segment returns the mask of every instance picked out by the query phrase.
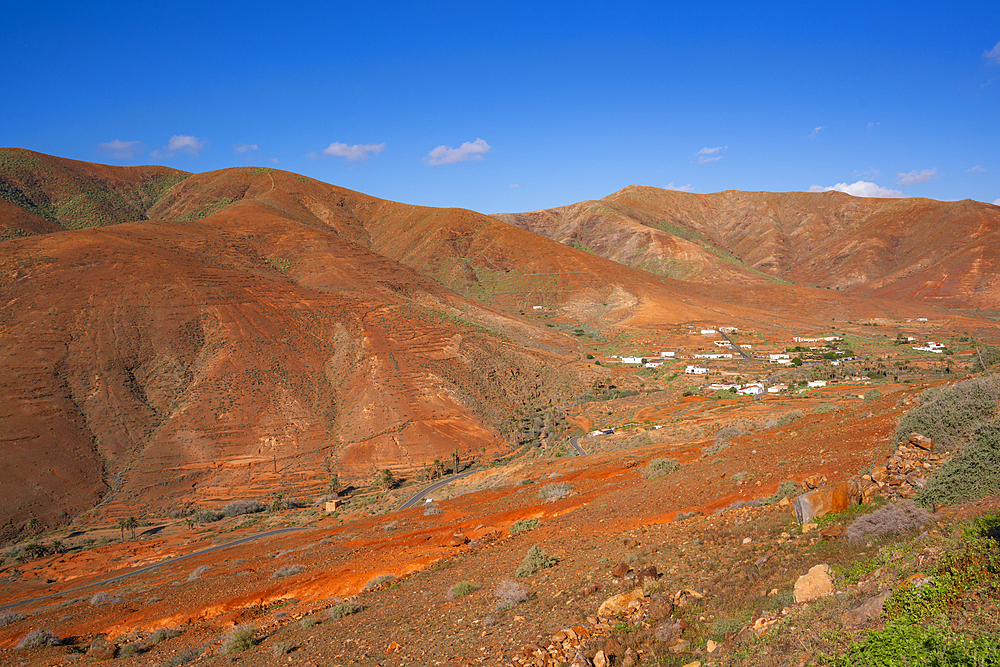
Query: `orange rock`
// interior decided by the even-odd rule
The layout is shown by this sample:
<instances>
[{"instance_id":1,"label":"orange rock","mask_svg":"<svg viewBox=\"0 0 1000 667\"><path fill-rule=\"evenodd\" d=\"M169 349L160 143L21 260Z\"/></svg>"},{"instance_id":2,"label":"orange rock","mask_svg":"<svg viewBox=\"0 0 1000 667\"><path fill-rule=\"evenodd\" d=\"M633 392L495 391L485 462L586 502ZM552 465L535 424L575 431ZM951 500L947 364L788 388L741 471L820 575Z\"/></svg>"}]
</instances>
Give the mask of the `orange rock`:
<instances>
[{"instance_id":1,"label":"orange rock","mask_svg":"<svg viewBox=\"0 0 1000 667\"><path fill-rule=\"evenodd\" d=\"M847 482L842 482L818 488L797 497L794 504L796 517L800 523L806 523L832 512L842 511L855 504L859 504L862 495L859 483L855 479Z\"/></svg>"}]
</instances>

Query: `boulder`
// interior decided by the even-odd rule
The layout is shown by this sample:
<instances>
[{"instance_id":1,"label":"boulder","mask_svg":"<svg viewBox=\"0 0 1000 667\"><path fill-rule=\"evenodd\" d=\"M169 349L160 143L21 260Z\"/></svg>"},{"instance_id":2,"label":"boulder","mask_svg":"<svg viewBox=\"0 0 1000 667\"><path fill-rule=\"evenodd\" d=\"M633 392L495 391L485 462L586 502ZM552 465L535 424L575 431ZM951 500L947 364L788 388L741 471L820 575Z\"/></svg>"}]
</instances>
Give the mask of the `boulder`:
<instances>
[{"instance_id":1,"label":"boulder","mask_svg":"<svg viewBox=\"0 0 1000 667\"><path fill-rule=\"evenodd\" d=\"M933 440L918 433L911 433L909 437L909 443L914 446L926 451L933 451Z\"/></svg>"},{"instance_id":2,"label":"boulder","mask_svg":"<svg viewBox=\"0 0 1000 667\"><path fill-rule=\"evenodd\" d=\"M842 625L849 628L853 628L871 621L877 620L883 609L885 600L891 595L892 591L886 590L879 594L869 598L857 608L844 612L841 621Z\"/></svg>"},{"instance_id":3,"label":"boulder","mask_svg":"<svg viewBox=\"0 0 1000 667\"><path fill-rule=\"evenodd\" d=\"M87 651L87 656L93 661L101 661L114 659L117 651L117 646L103 637L97 637L91 643Z\"/></svg>"},{"instance_id":4,"label":"boulder","mask_svg":"<svg viewBox=\"0 0 1000 667\"><path fill-rule=\"evenodd\" d=\"M795 514L798 521L804 524L829 513L842 511L853 505L859 504L862 496L861 486L859 480L853 479L846 482L841 482L820 487L796 497L794 503Z\"/></svg>"},{"instance_id":5,"label":"boulder","mask_svg":"<svg viewBox=\"0 0 1000 667\"><path fill-rule=\"evenodd\" d=\"M637 606L638 602L644 598L644 594L642 588L637 588L632 591L613 596L604 601L600 606L598 610L598 615L607 618L624 615L630 608Z\"/></svg>"},{"instance_id":6,"label":"boulder","mask_svg":"<svg viewBox=\"0 0 1000 667\"><path fill-rule=\"evenodd\" d=\"M812 567L806 574L799 577L794 586L793 594L795 603L805 602L822 597L832 596L834 592L833 583L829 573L831 568L826 564L821 564Z\"/></svg>"},{"instance_id":7,"label":"boulder","mask_svg":"<svg viewBox=\"0 0 1000 667\"><path fill-rule=\"evenodd\" d=\"M669 618L673 611L673 604L671 599L665 596L659 596L653 598L647 607L647 615L653 619L659 620Z\"/></svg>"},{"instance_id":8,"label":"boulder","mask_svg":"<svg viewBox=\"0 0 1000 667\"><path fill-rule=\"evenodd\" d=\"M460 532L453 535L449 543L450 546L455 547L464 545L469 542L469 538L464 534Z\"/></svg>"},{"instance_id":9,"label":"boulder","mask_svg":"<svg viewBox=\"0 0 1000 667\"><path fill-rule=\"evenodd\" d=\"M802 484L808 489L812 490L824 485L827 483L827 479L824 475L818 474L813 474L803 479Z\"/></svg>"},{"instance_id":10,"label":"boulder","mask_svg":"<svg viewBox=\"0 0 1000 667\"><path fill-rule=\"evenodd\" d=\"M608 667L609 662L603 650L598 650L594 657L593 663L594 667Z\"/></svg>"},{"instance_id":11,"label":"boulder","mask_svg":"<svg viewBox=\"0 0 1000 667\"><path fill-rule=\"evenodd\" d=\"M656 580L659 576L655 565L650 565L639 571L636 575L636 585L641 587L646 579Z\"/></svg>"},{"instance_id":12,"label":"boulder","mask_svg":"<svg viewBox=\"0 0 1000 667\"><path fill-rule=\"evenodd\" d=\"M615 578L620 578L626 575L629 571L631 569L629 565L623 562L619 562L612 568L611 573Z\"/></svg>"}]
</instances>

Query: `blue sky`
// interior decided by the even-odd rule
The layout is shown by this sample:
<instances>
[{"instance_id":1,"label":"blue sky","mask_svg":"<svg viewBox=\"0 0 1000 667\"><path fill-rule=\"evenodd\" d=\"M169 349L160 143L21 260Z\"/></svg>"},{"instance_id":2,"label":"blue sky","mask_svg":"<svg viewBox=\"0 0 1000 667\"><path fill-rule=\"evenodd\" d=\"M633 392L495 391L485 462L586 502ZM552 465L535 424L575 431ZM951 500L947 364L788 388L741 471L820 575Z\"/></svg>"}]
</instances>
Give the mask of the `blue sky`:
<instances>
[{"instance_id":1,"label":"blue sky","mask_svg":"<svg viewBox=\"0 0 1000 667\"><path fill-rule=\"evenodd\" d=\"M729 189L781 191L838 188L854 193L1000 201L1000 9L996 1L876 3L571 3L515 2L55 3L43 1L6 6L0 34L6 97L0 108L0 143L76 159L125 165L161 164L196 172L249 164L281 168L383 198L414 204L466 207L483 212L525 211L599 198L633 183L705 193Z\"/></svg>"}]
</instances>

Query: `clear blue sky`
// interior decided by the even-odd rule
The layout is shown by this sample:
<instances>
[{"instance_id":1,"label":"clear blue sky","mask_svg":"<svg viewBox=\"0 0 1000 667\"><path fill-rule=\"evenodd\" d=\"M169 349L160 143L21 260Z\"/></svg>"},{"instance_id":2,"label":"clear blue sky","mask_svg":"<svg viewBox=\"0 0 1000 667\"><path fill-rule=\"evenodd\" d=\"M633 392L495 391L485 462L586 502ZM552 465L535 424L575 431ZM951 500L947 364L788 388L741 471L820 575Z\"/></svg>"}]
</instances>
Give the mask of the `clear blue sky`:
<instances>
[{"instance_id":1,"label":"clear blue sky","mask_svg":"<svg viewBox=\"0 0 1000 667\"><path fill-rule=\"evenodd\" d=\"M196 172L246 164L274 166L387 199L436 206L460 206L484 212L526 211L598 198L634 183L706 193L729 189L782 191L849 186L850 191L992 202L1000 198L1000 6L996 0L960 2L783 3L725 2L646 3L444 2L394 3L281 2L57 3L41 1L6 5L0 30L0 53L5 64L0 143L82 160L128 165L156 163Z\"/></svg>"}]
</instances>

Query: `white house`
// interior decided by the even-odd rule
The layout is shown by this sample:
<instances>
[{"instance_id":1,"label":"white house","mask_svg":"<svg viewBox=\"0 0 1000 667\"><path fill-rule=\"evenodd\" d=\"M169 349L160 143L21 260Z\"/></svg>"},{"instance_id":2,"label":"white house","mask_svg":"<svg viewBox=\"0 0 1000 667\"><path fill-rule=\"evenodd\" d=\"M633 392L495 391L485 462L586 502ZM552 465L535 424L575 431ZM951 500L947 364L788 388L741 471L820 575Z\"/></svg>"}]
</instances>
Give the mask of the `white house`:
<instances>
[{"instance_id":1,"label":"white house","mask_svg":"<svg viewBox=\"0 0 1000 667\"><path fill-rule=\"evenodd\" d=\"M647 362L645 365L646 368L658 368L662 366L664 362Z\"/></svg>"},{"instance_id":2,"label":"white house","mask_svg":"<svg viewBox=\"0 0 1000 667\"><path fill-rule=\"evenodd\" d=\"M672 358L676 357L676 351L661 351L660 353L660 357L663 358Z\"/></svg>"},{"instance_id":3,"label":"white house","mask_svg":"<svg viewBox=\"0 0 1000 667\"><path fill-rule=\"evenodd\" d=\"M767 388L767 392L776 394L788 388L788 384L778 384Z\"/></svg>"},{"instance_id":4,"label":"white house","mask_svg":"<svg viewBox=\"0 0 1000 667\"><path fill-rule=\"evenodd\" d=\"M768 355L770 361L775 362L782 360L786 360L790 359L790 354L786 353L773 353Z\"/></svg>"},{"instance_id":5,"label":"white house","mask_svg":"<svg viewBox=\"0 0 1000 667\"><path fill-rule=\"evenodd\" d=\"M711 335L719 333L714 329L701 329L700 331L701 335Z\"/></svg>"},{"instance_id":6,"label":"white house","mask_svg":"<svg viewBox=\"0 0 1000 667\"><path fill-rule=\"evenodd\" d=\"M750 344L741 344L738 346L742 349L748 349L746 350L752 349L752 345Z\"/></svg>"},{"instance_id":7,"label":"white house","mask_svg":"<svg viewBox=\"0 0 1000 667\"><path fill-rule=\"evenodd\" d=\"M779 359L775 361L777 362L776 363L780 365L791 365L792 363L791 359Z\"/></svg>"},{"instance_id":8,"label":"white house","mask_svg":"<svg viewBox=\"0 0 1000 667\"><path fill-rule=\"evenodd\" d=\"M763 394L765 391L764 387L761 384L755 383L743 386L737 389L737 393L743 395L756 395Z\"/></svg>"},{"instance_id":9,"label":"white house","mask_svg":"<svg viewBox=\"0 0 1000 667\"><path fill-rule=\"evenodd\" d=\"M733 345L727 340L717 340L712 342L719 347L730 347Z\"/></svg>"},{"instance_id":10,"label":"white house","mask_svg":"<svg viewBox=\"0 0 1000 667\"><path fill-rule=\"evenodd\" d=\"M719 331L723 332L728 333L736 332L738 330L737 327L733 326L727 326L725 327L721 327L720 326Z\"/></svg>"},{"instance_id":11,"label":"white house","mask_svg":"<svg viewBox=\"0 0 1000 667\"><path fill-rule=\"evenodd\" d=\"M926 351L939 354L943 353L943 348L938 348L927 346L915 346L911 349L918 351Z\"/></svg>"},{"instance_id":12,"label":"white house","mask_svg":"<svg viewBox=\"0 0 1000 667\"><path fill-rule=\"evenodd\" d=\"M706 368L689 365L685 369L685 373L688 374L707 375L710 369Z\"/></svg>"},{"instance_id":13,"label":"white house","mask_svg":"<svg viewBox=\"0 0 1000 667\"><path fill-rule=\"evenodd\" d=\"M621 363L630 364L641 364L643 360L641 357L621 357Z\"/></svg>"},{"instance_id":14,"label":"white house","mask_svg":"<svg viewBox=\"0 0 1000 667\"><path fill-rule=\"evenodd\" d=\"M710 389L718 391L723 391L731 389L736 389L739 385L736 383L730 383L720 382L718 383L713 383L709 385Z\"/></svg>"},{"instance_id":15,"label":"white house","mask_svg":"<svg viewBox=\"0 0 1000 667\"><path fill-rule=\"evenodd\" d=\"M827 386L827 381L823 380L814 380L809 382L808 380L807 387L812 388L816 388L823 387Z\"/></svg>"},{"instance_id":16,"label":"white house","mask_svg":"<svg viewBox=\"0 0 1000 667\"><path fill-rule=\"evenodd\" d=\"M703 353L701 354L695 354L693 358L702 359L732 359L734 355L726 353Z\"/></svg>"}]
</instances>

